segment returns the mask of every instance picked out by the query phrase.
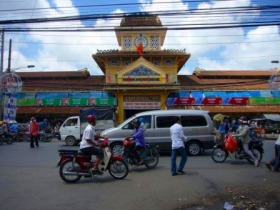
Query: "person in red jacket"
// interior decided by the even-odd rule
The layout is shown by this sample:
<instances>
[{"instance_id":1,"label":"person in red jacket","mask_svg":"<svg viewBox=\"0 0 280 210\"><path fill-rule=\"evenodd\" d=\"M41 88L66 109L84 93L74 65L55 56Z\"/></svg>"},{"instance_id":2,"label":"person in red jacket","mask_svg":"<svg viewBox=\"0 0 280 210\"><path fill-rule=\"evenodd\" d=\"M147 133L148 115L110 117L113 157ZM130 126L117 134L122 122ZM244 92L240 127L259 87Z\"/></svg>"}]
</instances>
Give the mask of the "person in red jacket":
<instances>
[{"instance_id":1,"label":"person in red jacket","mask_svg":"<svg viewBox=\"0 0 280 210\"><path fill-rule=\"evenodd\" d=\"M34 148L34 142L35 140L35 144L38 148L39 147L38 138L39 130L39 126L36 120L37 119L33 117L31 118L30 129L30 147L33 148Z\"/></svg>"}]
</instances>

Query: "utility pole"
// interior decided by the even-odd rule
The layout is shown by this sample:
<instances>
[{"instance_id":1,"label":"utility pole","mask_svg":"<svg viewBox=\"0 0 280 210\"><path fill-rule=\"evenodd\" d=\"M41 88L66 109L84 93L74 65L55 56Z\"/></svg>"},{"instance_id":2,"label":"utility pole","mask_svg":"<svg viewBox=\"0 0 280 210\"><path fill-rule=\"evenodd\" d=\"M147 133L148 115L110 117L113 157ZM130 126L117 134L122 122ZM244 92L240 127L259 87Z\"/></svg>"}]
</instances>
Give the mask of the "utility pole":
<instances>
[{"instance_id":1,"label":"utility pole","mask_svg":"<svg viewBox=\"0 0 280 210\"><path fill-rule=\"evenodd\" d=\"M2 89L3 91L2 82L3 68L4 64L3 66L4 60L4 30L3 28L0 34L1 42L1 50L0 67L0 79L1 77L0 82L0 121L2 121L3 117L2 118L3 112L3 108L2 101L3 103L2 97L3 99L3 94Z\"/></svg>"},{"instance_id":2,"label":"utility pole","mask_svg":"<svg viewBox=\"0 0 280 210\"><path fill-rule=\"evenodd\" d=\"M9 51L8 64L7 73L10 73L11 71L11 51L12 45L12 41L10 38L9 43Z\"/></svg>"}]
</instances>

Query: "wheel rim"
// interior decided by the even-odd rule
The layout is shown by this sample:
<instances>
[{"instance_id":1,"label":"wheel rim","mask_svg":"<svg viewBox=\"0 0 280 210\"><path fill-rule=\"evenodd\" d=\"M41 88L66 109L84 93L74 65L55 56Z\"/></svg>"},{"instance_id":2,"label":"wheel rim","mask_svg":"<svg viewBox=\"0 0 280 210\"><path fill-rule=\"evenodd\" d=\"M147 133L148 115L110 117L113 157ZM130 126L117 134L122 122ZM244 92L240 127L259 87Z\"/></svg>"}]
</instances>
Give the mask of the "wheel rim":
<instances>
[{"instance_id":1,"label":"wheel rim","mask_svg":"<svg viewBox=\"0 0 280 210\"><path fill-rule=\"evenodd\" d=\"M226 156L226 152L220 148L218 148L214 150L212 154L212 158L216 161L219 162L223 162L225 160Z\"/></svg>"},{"instance_id":2,"label":"wheel rim","mask_svg":"<svg viewBox=\"0 0 280 210\"><path fill-rule=\"evenodd\" d=\"M117 144L115 144L112 149L112 153L115 155L121 156L123 152L124 148L123 150L123 145Z\"/></svg>"},{"instance_id":3,"label":"wheel rim","mask_svg":"<svg viewBox=\"0 0 280 210\"><path fill-rule=\"evenodd\" d=\"M111 164L110 164L109 168L109 172L114 178L121 179L126 177L128 173L128 166L122 161L118 161L118 160L116 161Z\"/></svg>"},{"instance_id":4,"label":"wheel rim","mask_svg":"<svg viewBox=\"0 0 280 210\"><path fill-rule=\"evenodd\" d=\"M196 143L191 143L189 146L189 153L192 155L198 155L200 152L200 146Z\"/></svg>"},{"instance_id":5,"label":"wheel rim","mask_svg":"<svg viewBox=\"0 0 280 210\"><path fill-rule=\"evenodd\" d=\"M157 166L159 161L159 156L156 152L152 151L152 155L150 157L154 158L153 159L152 161L148 162L146 164L145 163L146 167L151 168L153 168Z\"/></svg>"},{"instance_id":6,"label":"wheel rim","mask_svg":"<svg viewBox=\"0 0 280 210\"><path fill-rule=\"evenodd\" d=\"M66 142L68 146L72 146L76 143L75 142L74 138L68 138L66 141Z\"/></svg>"},{"instance_id":7,"label":"wheel rim","mask_svg":"<svg viewBox=\"0 0 280 210\"><path fill-rule=\"evenodd\" d=\"M63 176L64 180L69 182L73 182L78 181L76 180L80 178L80 175L69 175L65 174L68 172L72 172L77 171L78 172L80 168L80 166L75 162L73 165L72 161L67 161L69 162L66 162L63 166L61 170L61 176Z\"/></svg>"}]
</instances>

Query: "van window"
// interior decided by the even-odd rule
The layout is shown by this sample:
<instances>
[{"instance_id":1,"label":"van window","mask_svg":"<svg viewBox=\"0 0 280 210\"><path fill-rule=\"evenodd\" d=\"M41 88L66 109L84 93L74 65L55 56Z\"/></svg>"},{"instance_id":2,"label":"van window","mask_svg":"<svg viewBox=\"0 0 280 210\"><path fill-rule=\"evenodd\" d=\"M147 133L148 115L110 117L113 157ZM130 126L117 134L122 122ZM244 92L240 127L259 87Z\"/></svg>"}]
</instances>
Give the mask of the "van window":
<instances>
[{"instance_id":1,"label":"van window","mask_svg":"<svg viewBox=\"0 0 280 210\"><path fill-rule=\"evenodd\" d=\"M127 123L127 124L123 126L123 129L127 129L130 130L134 129L134 121L137 120L140 122L140 127L144 129L150 129L151 127L151 116L149 115L145 116L143 116L135 118L131 121Z\"/></svg>"},{"instance_id":2,"label":"van window","mask_svg":"<svg viewBox=\"0 0 280 210\"><path fill-rule=\"evenodd\" d=\"M176 117L179 117L177 116L158 116L156 119L156 124L157 128L169 128L175 123Z\"/></svg>"},{"instance_id":3,"label":"van window","mask_svg":"<svg viewBox=\"0 0 280 210\"><path fill-rule=\"evenodd\" d=\"M203 126L207 126L207 122L204 116L181 116L181 122L183 127L188 127Z\"/></svg>"}]
</instances>

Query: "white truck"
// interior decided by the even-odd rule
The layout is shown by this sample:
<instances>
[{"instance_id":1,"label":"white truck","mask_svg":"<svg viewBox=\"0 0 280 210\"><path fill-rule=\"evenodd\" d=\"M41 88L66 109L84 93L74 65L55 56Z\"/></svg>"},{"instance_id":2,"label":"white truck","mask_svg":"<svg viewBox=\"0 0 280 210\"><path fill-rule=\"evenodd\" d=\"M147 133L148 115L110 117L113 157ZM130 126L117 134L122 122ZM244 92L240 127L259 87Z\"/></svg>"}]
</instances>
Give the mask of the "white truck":
<instances>
[{"instance_id":1,"label":"white truck","mask_svg":"<svg viewBox=\"0 0 280 210\"><path fill-rule=\"evenodd\" d=\"M100 132L106 129L114 127L114 112L112 108L109 108L105 109L102 107L103 109L90 108L82 110L81 109L80 116L72 116L67 118L62 124L59 130L60 136L59 140L64 141L65 141L66 145L71 146L77 145L81 140L82 138L83 132L86 127L89 124L86 120L87 115L91 114L95 115L97 119L95 128L96 132Z\"/></svg>"}]
</instances>

